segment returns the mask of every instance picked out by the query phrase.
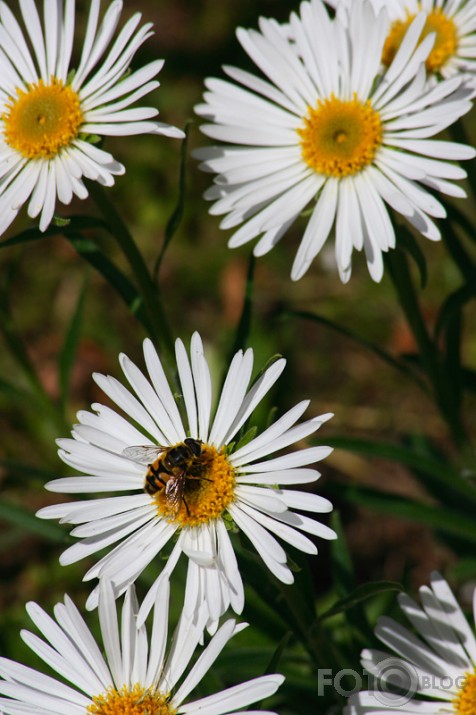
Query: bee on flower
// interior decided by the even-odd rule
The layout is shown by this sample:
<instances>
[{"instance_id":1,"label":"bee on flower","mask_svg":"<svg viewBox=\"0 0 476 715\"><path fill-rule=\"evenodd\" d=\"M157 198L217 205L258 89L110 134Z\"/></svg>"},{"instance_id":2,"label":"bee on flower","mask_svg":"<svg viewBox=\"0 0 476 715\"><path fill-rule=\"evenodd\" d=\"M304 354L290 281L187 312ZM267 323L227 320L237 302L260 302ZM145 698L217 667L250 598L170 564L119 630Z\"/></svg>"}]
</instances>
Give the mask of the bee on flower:
<instances>
[{"instance_id":1,"label":"bee on flower","mask_svg":"<svg viewBox=\"0 0 476 715\"><path fill-rule=\"evenodd\" d=\"M252 413L283 372L285 359L277 359L250 385L253 367L253 350L238 351L231 363L218 401L213 400L212 379L200 336L196 332L191 339L190 358L181 340L176 341L176 356L182 414L155 349L148 338L143 344L148 377L124 354L119 360L132 392L111 376L94 375L98 385L127 417L104 405L94 404L91 412L80 411L70 439L58 439L60 458L83 475L56 479L45 486L51 491L69 493L127 492L123 495L47 506L38 512L39 518L56 518L75 526L71 534L81 540L64 551L59 561L65 566L114 545L86 574L85 579L108 577L117 593L122 593L163 550L169 542L173 545L161 573L142 604L141 619L152 605L161 581L172 573L182 553L189 559L184 609L191 614L205 601L209 612L208 628L212 629L229 606L239 614L244 606L243 585L229 530L232 525L244 533L274 576L288 585L294 581L281 540L306 553L315 555L317 548L307 534L327 539L336 538L333 530L302 512L325 513L332 510L331 502L319 495L293 489L296 485L313 483L320 475L311 465L327 456L332 450L326 446L309 447L286 453L288 447L316 432L332 415L326 414L298 423L310 401L301 401L262 432L240 442L239 435ZM98 586L88 598L87 607L97 606Z\"/></svg>"}]
</instances>

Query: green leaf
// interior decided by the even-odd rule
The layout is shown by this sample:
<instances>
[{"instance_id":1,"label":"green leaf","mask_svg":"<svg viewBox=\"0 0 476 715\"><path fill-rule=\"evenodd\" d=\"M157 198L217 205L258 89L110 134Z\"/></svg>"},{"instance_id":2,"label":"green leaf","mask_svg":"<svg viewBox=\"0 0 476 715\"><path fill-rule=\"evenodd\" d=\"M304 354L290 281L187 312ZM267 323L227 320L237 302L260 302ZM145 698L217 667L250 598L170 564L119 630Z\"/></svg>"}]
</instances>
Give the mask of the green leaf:
<instances>
[{"instance_id":1,"label":"green leaf","mask_svg":"<svg viewBox=\"0 0 476 715\"><path fill-rule=\"evenodd\" d=\"M136 289L120 269L102 252L95 242L78 234L72 233L66 236L80 256L96 269L116 291L123 300L131 312L136 315L140 322L147 328L148 324L140 297Z\"/></svg>"},{"instance_id":2,"label":"green leaf","mask_svg":"<svg viewBox=\"0 0 476 715\"><path fill-rule=\"evenodd\" d=\"M182 220L184 211L186 188L186 171L187 149L189 133L192 122L189 119L184 128L185 136L182 143L181 150L179 173L179 192L177 204L166 225L163 245L156 260L153 273L153 281L157 282L159 270L166 251Z\"/></svg>"},{"instance_id":3,"label":"green leaf","mask_svg":"<svg viewBox=\"0 0 476 715\"><path fill-rule=\"evenodd\" d=\"M318 314L305 311L286 310L281 314L285 317L292 316L319 323L348 338L362 347L369 350L386 363L417 383L420 388L428 393L427 385L413 369L405 362L398 360L374 343L366 339L344 326L338 324L333 321Z\"/></svg>"},{"instance_id":4,"label":"green leaf","mask_svg":"<svg viewBox=\"0 0 476 715\"><path fill-rule=\"evenodd\" d=\"M350 553L348 549L345 534L342 525L339 512L334 510L331 516L330 525L335 531L338 538L330 542L331 554L331 565L336 592L337 595L344 599L348 598L356 588L356 580L354 570ZM351 629L351 633L354 643L358 640L360 644L367 642L372 633L365 611L362 604L356 604L347 614L347 622Z\"/></svg>"},{"instance_id":5,"label":"green leaf","mask_svg":"<svg viewBox=\"0 0 476 715\"><path fill-rule=\"evenodd\" d=\"M471 222L465 217L452 205L446 204L448 215L452 220L445 223L445 230L442 235L443 241L450 255L461 274L465 282L469 286L474 285L476 277L476 269L471 256L464 246L453 224L454 220L471 240L474 240L474 228Z\"/></svg>"},{"instance_id":6,"label":"green leaf","mask_svg":"<svg viewBox=\"0 0 476 715\"><path fill-rule=\"evenodd\" d=\"M404 225L400 225L398 233L398 241L400 248L402 248L412 257L420 272L420 285L422 289L427 285L427 271L426 260L424 255L413 235Z\"/></svg>"},{"instance_id":7,"label":"green leaf","mask_svg":"<svg viewBox=\"0 0 476 715\"><path fill-rule=\"evenodd\" d=\"M272 365L283 358L282 354L276 353L268 359L263 367L259 371L252 381L250 387L253 387L258 381Z\"/></svg>"},{"instance_id":8,"label":"green leaf","mask_svg":"<svg viewBox=\"0 0 476 715\"><path fill-rule=\"evenodd\" d=\"M456 414L460 414L462 399L462 385L463 385L461 348L462 344L463 320L462 309L464 301L459 307L455 308L451 315L446 318L444 325L444 340L445 352L442 367L446 376L446 383L447 399L448 403L453 405L453 410ZM460 300L464 300L464 296L459 296Z\"/></svg>"},{"instance_id":9,"label":"green leaf","mask_svg":"<svg viewBox=\"0 0 476 715\"><path fill-rule=\"evenodd\" d=\"M53 220L54 225L59 226L57 227L63 228L70 225L71 220L68 218L64 218L59 216L55 216L54 215Z\"/></svg>"},{"instance_id":10,"label":"green leaf","mask_svg":"<svg viewBox=\"0 0 476 715\"><path fill-rule=\"evenodd\" d=\"M472 284L465 284L448 296L444 301L439 311L434 331L435 340L439 340L442 334L448 327L455 318L458 319L462 309L470 300L476 298L476 285ZM475 276L476 279L476 271Z\"/></svg>"},{"instance_id":11,"label":"green leaf","mask_svg":"<svg viewBox=\"0 0 476 715\"><path fill-rule=\"evenodd\" d=\"M21 338L18 333L15 323L11 314L7 295L0 295L0 331L3 337L12 357L21 369L29 384L37 398L41 402L48 401L34 365L31 360Z\"/></svg>"},{"instance_id":12,"label":"green leaf","mask_svg":"<svg viewBox=\"0 0 476 715\"><path fill-rule=\"evenodd\" d=\"M344 532L342 526L339 511L333 511L331 518L330 525L337 534L337 539L330 542L331 552L331 563L333 575L333 580L337 593L342 596L349 593L355 586L355 576L350 554L348 550Z\"/></svg>"},{"instance_id":13,"label":"green leaf","mask_svg":"<svg viewBox=\"0 0 476 715\"><path fill-rule=\"evenodd\" d=\"M27 533L35 534L49 541L59 543L65 543L68 538L68 533L58 525L38 518L31 512L23 507L1 498L0 503L0 519L20 527Z\"/></svg>"},{"instance_id":14,"label":"green leaf","mask_svg":"<svg viewBox=\"0 0 476 715\"><path fill-rule=\"evenodd\" d=\"M471 392L476 394L476 371L469 368L464 367L462 370L462 383L465 388Z\"/></svg>"},{"instance_id":15,"label":"green leaf","mask_svg":"<svg viewBox=\"0 0 476 715\"><path fill-rule=\"evenodd\" d=\"M284 652L286 648L289 644L293 634L289 630L282 638L278 644L263 674L264 675L273 674L278 672L279 663L280 663Z\"/></svg>"},{"instance_id":16,"label":"green leaf","mask_svg":"<svg viewBox=\"0 0 476 715\"><path fill-rule=\"evenodd\" d=\"M448 130L453 141L471 146L474 145L466 129L463 119L461 118L449 125ZM465 168L467 175L467 179L474 197L476 194L476 168L473 161L467 161L465 164Z\"/></svg>"},{"instance_id":17,"label":"green leaf","mask_svg":"<svg viewBox=\"0 0 476 715\"><path fill-rule=\"evenodd\" d=\"M52 236L61 235L68 236L70 232L79 232L85 230L98 229L107 230L107 225L101 219L93 217L75 216L67 218L68 225L59 225L52 223L44 232L40 232L38 228L31 228L23 231L15 236L0 243L0 248L7 248L16 245L45 239Z\"/></svg>"},{"instance_id":18,"label":"green leaf","mask_svg":"<svg viewBox=\"0 0 476 715\"><path fill-rule=\"evenodd\" d=\"M70 382L70 378L75 358L80 337L82 319L88 284L88 278L86 275L82 288L80 292L75 310L73 314L62 346L59 355L59 361L58 365L59 375L60 394L63 407L65 406L68 398Z\"/></svg>"},{"instance_id":19,"label":"green leaf","mask_svg":"<svg viewBox=\"0 0 476 715\"><path fill-rule=\"evenodd\" d=\"M423 524L438 530L440 533L458 537L468 543L472 544L476 543L476 523L473 518L444 506L426 504L393 494L384 492L380 492L374 489L360 485L339 483L339 486L328 485L328 491L335 494L349 502L377 511L381 514L388 514L397 518Z\"/></svg>"},{"instance_id":20,"label":"green leaf","mask_svg":"<svg viewBox=\"0 0 476 715\"><path fill-rule=\"evenodd\" d=\"M0 377L0 394L4 395L8 398L14 401L20 401L36 410L41 403L36 399L36 395Z\"/></svg>"},{"instance_id":21,"label":"green leaf","mask_svg":"<svg viewBox=\"0 0 476 715\"><path fill-rule=\"evenodd\" d=\"M363 584L359 586L348 596L339 600L329 609L320 615L319 618L321 621L351 609L372 597L383 592L392 591L402 591L402 587L399 583L388 581L380 581Z\"/></svg>"},{"instance_id":22,"label":"green leaf","mask_svg":"<svg viewBox=\"0 0 476 715\"><path fill-rule=\"evenodd\" d=\"M309 604L306 587L304 594L295 584L291 586L283 584L264 566L260 557L249 549L240 531L240 539L233 541L238 554L244 582L253 588L264 604L287 624L288 629L291 629L297 639L312 653L311 636L311 630L316 622L316 617L314 604Z\"/></svg>"},{"instance_id":23,"label":"green leaf","mask_svg":"<svg viewBox=\"0 0 476 715\"><path fill-rule=\"evenodd\" d=\"M402 309L414 336L419 349L420 362L433 386L435 393L439 394L439 383L440 377L437 347L430 338L414 286L406 255L402 250L398 248L384 255L385 265L392 282Z\"/></svg>"},{"instance_id":24,"label":"green leaf","mask_svg":"<svg viewBox=\"0 0 476 715\"><path fill-rule=\"evenodd\" d=\"M233 452L236 452L250 442L256 436L257 430L257 426L252 426L241 436L236 444L233 448Z\"/></svg>"},{"instance_id":25,"label":"green leaf","mask_svg":"<svg viewBox=\"0 0 476 715\"><path fill-rule=\"evenodd\" d=\"M325 439L325 444L332 447L371 457L382 458L404 465L418 472L424 473L436 482L440 483L462 498L465 502L469 500L476 505L476 489L464 479L459 471L426 456L413 451L408 445L400 445L357 438L352 438L337 436L333 436ZM322 444L317 439L315 444Z\"/></svg>"}]
</instances>

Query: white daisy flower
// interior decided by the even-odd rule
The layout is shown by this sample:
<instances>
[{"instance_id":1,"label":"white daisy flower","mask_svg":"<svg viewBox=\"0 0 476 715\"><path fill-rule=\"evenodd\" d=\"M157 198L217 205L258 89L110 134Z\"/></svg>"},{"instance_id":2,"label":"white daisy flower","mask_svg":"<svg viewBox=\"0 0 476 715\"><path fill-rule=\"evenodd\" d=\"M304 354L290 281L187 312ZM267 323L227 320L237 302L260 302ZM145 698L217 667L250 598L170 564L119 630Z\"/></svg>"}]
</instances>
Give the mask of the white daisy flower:
<instances>
[{"instance_id":1,"label":"white daisy flower","mask_svg":"<svg viewBox=\"0 0 476 715\"><path fill-rule=\"evenodd\" d=\"M426 13L426 21L422 34L422 38L431 33L435 33L434 45L426 60L427 71L443 77L448 77L465 72L476 73L476 0L370 0L376 11L385 8L388 14L389 22L382 57L384 65L389 66L395 55L408 28L416 15L422 11ZM340 8L350 5L350 0L325 0L329 5Z\"/></svg>"},{"instance_id":2,"label":"white daisy flower","mask_svg":"<svg viewBox=\"0 0 476 715\"><path fill-rule=\"evenodd\" d=\"M201 169L219 174L204 197L215 202L209 212L225 216L219 227L226 229L238 227L228 243L233 248L259 237L253 253L260 256L272 249L303 210L310 206L310 215L290 275L297 281L306 271L333 230L335 234L335 254L341 280L350 279L352 249L364 250L372 279L380 281L383 271L382 253L395 246L395 233L386 204L402 215L422 234L435 241L441 236L431 217L445 217L445 207L425 188L464 198L465 192L452 182L467 175L453 160L474 158L476 151L471 147L432 138L471 109L470 91L459 76L441 82L433 89L426 84L425 62L434 41L431 35L419 43L426 17L422 12L414 19L390 67L381 74L381 61L388 19L383 9L377 16L368 0L353 0L346 23L330 18L322 0L301 3L299 15L292 13L288 30L271 19L260 18L260 31L237 29L237 39L267 79L233 67L223 68L232 81L206 79L205 103L196 107L196 113L213 122L200 127L207 136L227 144L199 149L195 155L202 160Z\"/></svg>"},{"instance_id":3,"label":"white daisy flower","mask_svg":"<svg viewBox=\"0 0 476 715\"><path fill-rule=\"evenodd\" d=\"M168 591L165 583L155 607L150 640L145 625L138 628L136 622L138 606L133 587L127 590L119 624L112 588L109 583L102 583L99 601L99 618L105 658L83 618L68 595L54 607L54 619L34 602L27 603L27 612L45 640L28 631L21 631L22 639L48 666L61 676L60 680L6 658L0 658L0 691L5 697L0 698L0 710L6 715L139 715L192 715L196 713L220 715L236 711L244 712L248 705L274 694L284 679L282 675L274 674L256 678L194 701L187 698L203 678L232 636L243 628L230 619L221 627L184 678L184 674L203 634L204 617L202 613L197 624L182 616L166 656L168 620Z\"/></svg>"},{"instance_id":4,"label":"white daisy flower","mask_svg":"<svg viewBox=\"0 0 476 715\"><path fill-rule=\"evenodd\" d=\"M239 351L233 358L214 414L211 376L199 334L193 334L189 359L182 341L176 341L177 367L182 395L183 419L152 343L145 339L144 354L148 378L123 354L119 360L132 392L112 377L95 374L95 381L111 400L127 414L127 420L105 405L93 404L93 412L79 412L72 439L58 440L62 460L87 475L56 479L45 486L54 492L133 492L125 495L50 506L37 512L40 518L58 518L67 523L79 525L71 533L82 540L66 550L59 560L66 566L113 544L118 544L87 572L85 580L106 576L120 593L130 585L173 537L177 537L166 565L145 600L141 615L151 607L161 580L169 576L182 552L189 558L185 610L191 614L205 599L209 609L211 627L230 605L239 614L243 607L243 584L227 527L232 523L244 532L272 573L285 584L293 583L293 575L286 562L286 552L274 536L309 554L318 553L315 545L303 532L331 540L336 534L328 527L292 509L321 513L332 510L331 502L320 496L277 486L313 483L320 474L307 466L326 457L333 450L322 446L302 449L267 460L269 456L313 434L332 414L326 414L295 425L310 403L303 400L247 444L235 444L241 428L281 374L286 360L278 359L249 387L253 366L253 350ZM97 602L97 587L88 599L87 608L94 608Z\"/></svg>"},{"instance_id":5,"label":"white daisy flower","mask_svg":"<svg viewBox=\"0 0 476 715\"><path fill-rule=\"evenodd\" d=\"M431 588L425 586L420 589L421 607L406 594L399 594L399 604L414 629L417 635L388 617L381 617L374 632L378 638L392 653L371 649L362 651L362 665L374 681L372 689L352 696L348 702L347 715L372 715L378 712L393 712L400 715L440 715L447 712L456 715L469 715L475 712L476 702L476 640L473 631L469 625L447 582L437 573L432 573ZM476 590L474 604L476 618Z\"/></svg>"},{"instance_id":6,"label":"white daisy flower","mask_svg":"<svg viewBox=\"0 0 476 715\"><path fill-rule=\"evenodd\" d=\"M75 19L75 0L43 0L43 26L34 0L18 0L26 34L6 2L0 2L0 234L4 232L16 216L22 205L28 202L28 215L33 218L40 216L39 229L44 231L53 218L57 198L62 204L69 204L74 194L83 200L88 194L82 177L110 186L114 183L114 175L124 174L125 168L112 155L90 142L96 136L125 136L144 133L154 133L183 138L183 132L166 124L152 121L159 111L152 107L129 108L132 104L159 86L155 78L163 66L163 60L156 60L130 73L130 65L138 48L153 34L151 22L140 26L141 13L134 14L116 34L123 3L119 0L112 1L99 23L100 0L91 0L85 36L78 66L73 69L71 65Z\"/></svg>"}]
</instances>

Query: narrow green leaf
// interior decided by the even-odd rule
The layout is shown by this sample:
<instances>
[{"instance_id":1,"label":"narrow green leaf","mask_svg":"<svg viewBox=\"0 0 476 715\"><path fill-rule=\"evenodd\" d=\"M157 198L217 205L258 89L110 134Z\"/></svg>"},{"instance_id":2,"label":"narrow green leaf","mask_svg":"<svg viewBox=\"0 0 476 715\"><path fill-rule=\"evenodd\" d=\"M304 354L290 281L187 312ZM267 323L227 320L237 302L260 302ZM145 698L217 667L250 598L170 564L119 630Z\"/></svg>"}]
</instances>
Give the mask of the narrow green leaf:
<instances>
[{"instance_id":1,"label":"narrow green leaf","mask_svg":"<svg viewBox=\"0 0 476 715\"><path fill-rule=\"evenodd\" d=\"M282 354L276 353L267 360L266 362L253 379L251 383L250 388L254 386L258 381L272 365L283 358Z\"/></svg>"},{"instance_id":2,"label":"narrow green leaf","mask_svg":"<svg viewBox=\"0 0 476 715\"><path fill-rule=\"evenodd\" d=\"M116 291L130 310L147 329L148 323L140 297L137 290L120 269L103 253L95 242L80 235L75 233L67 234L67 238L81 257L96 269Z\"/></svg>"},{"instance_id":3,"label":"narrow green leaf","mask_svg":"<svg viewBox=\"0 0 476 715\"><path fill-rule=\"evenodd\" d=\"M35 534L49 541L59 543L65 543L68 538L67 532L58 525L38 518L34 514L23 507L3 499L0 502L0 519L20 527L27 533Z\"/></svg>"},{"instance_id":4,"label":"narrow green leaf","mask_svg":"<svg viewBox=\"0 0 476 715\"><path fill-rule=\"evenodd\" d=\"M36 409L37 409L40 403L37 402L36 396L32 393L0 377L0 395L4 395L10 399L17 401L17 400Z\"/></svg>"},{"instance_id":5,"label":"narrow green leaf","mask_svg":"<svg viewBox=\"0 0 476 715\"><path fill-rule=\"evenodd\" d=\"M386 581L379 581L363 584L357 587L351 594L346 597L341 599L330 608L319 616L321 621L346 611L358 605L372 597L383 592L392 591L402 591L402 586L396 582Z\"/></svg>"},{"instance_id":6,"label":"narrow green leaf","mask_svg":"<svg viewBox=\"0 0 476 715\"><path fill-rule=\"evenodd\" d=\"M428 388L426 384L408 363L397 359L374 343L366 339L344 326L338 324L333 321L318 314L305 311L286 310L281 314L285 317L292 316L319 323L348 338L362 347L369 350L386 363L406 376L415 382L423 391L428 392Z\"/></svg>"},{"instance_id":7,"label":"narrow green leaf","mask_svg":"<svg viewBox=\"0 0 476 715\"><path fill-rule=\"evenodd\" d=\"M335 488L335 493L349 502L375 510L382 514L388 514L397 518L427 525L445 534L458 537L468 543L476 544L476 523L473 518L467 516L463 513L451 510L446 506L436 506L422 503L390 493L380 492L371 488L353 484L352 485L339 483L338 488ZM331 495L334 491L334 487L329 485Z\"/></svg>"},{"instance_id":8,"label":"narrow green leaf","mask_svg":"<svg viewBox=\"0 0 476 715\"><path fill-rule=\"evenodd\" d=\"M476 557L470 555L469 557L459 558L457 562L450 567L450 579L462 582L472 581L476 573Z\"/></svg>"},{"instance_id":9,"label":"narrow green leaf","mask_svg":"<svg viewBox=\"0 0 476 715\"><path fill-rule=\"evenodd\" d=\"M63 344L60 351L58 364L60 392L63 407L66 405L69 393L70 379L80 337L82 319L88 285L88 278L86 275L82 288L78 297L77 303L69 324Z\"/></svg>"},{"instance_id":10,"label":"narrow green leaf","mask_svg":"<svg viewBox=\"0 0 476 715\"><path fill-rule=\"evenodd\" d=\"M446 320L444 328L444 339L445 353L442 366L446 376L446 381L448 397L448 402L452 403L454 413L459 414L461 409L463 377L462 374L462 357L461 352L463 325L462 305Z\"/></svg>"},{"instance_id":11,"label":"narrow green leaf","mask_svg":"<svg viewBox=\"0 0 476 715\"><path fill-rule=\"evenodd\" d=\"M436 393L438 393L440 376L439 372L437 348L429 336L427 328L416 293L406 255L403 251L397 248L384 256L387 271L392 281L403 312L413 333L419 349L421 363L433 385Z\"/></svg>"},{"instance_id":12,"label":"narrow green leaf","mask_svg":"<svg viewBox=\"0 0 476 715\"><path fill-rule=\"evenodd\" d=\"M465 282L469 286L473 286L476 279L476 268L470 254L465 248L459 235L459 231L455 231L455 222L462 229L469 238L474 240L474 228L471 222L463 215L452 204L445 204L450 218L452 219L445 224L445 229L442 235L443 241L451 257L461 274Z\"/></svg>"},{"instance_id":13,"label":"narrow green leaf","mask_svg":"<svg viewBox=\"0 0 476 715\"><path fill-rule=\"evenodd\" d=\"M40 232L38 228L31 228L23 231L15 236L0 243L0 248L6 248L17 245L45 239L52 236L61 235L68 236L70 232L79 232L85 230L97 229L108 230L105 222L98 218L81 216L72 216L67 219L67 225L60 225L53 223L43 232Z\"/></svg>"},{"instance_id":14,"label":"narrow green leaf","mask_svg":"<svg viewBox=\"0 0 476 715\"><path fill-rule=\"evenodd\" d=\"M107 192L98 182L87 180L86 184L91 197L107 222L109 230L113 235L120 249L128 263L136 282L136 288L143 300L144 312L136 315L145 326L151 339L159 346L164 357L163 366L170 379L176 382L174 374L170 372L170 366L175 364L175 356L174 341L165 310L158 291L141 251L128 228Z\"/></svg>"},{"instance_id":15,"label":"narrow green leaf","mask_svg":"<svg viewBox=\"0 0 476 715\"><path fill-rule=\"evenodd\" d=\"M464 367L462 370L462 383L465 388L471 392L476 394L476 371L469 368Z\"/></svg>"},{"instance_id":16,"label":"narrow green leaf","mask_svg":"<svg viewBox=\"0 0 476 715\"><path fill-rule=\"evenodd\" d=\"M357 438L352 438L337 436L333 436L325 439L325 444L340 449L371 457L382 458L404 465L412 469L425 474L460 496L465 501L469 500L476 504L476 489L464 479L459 471L426 456L415 452L407 445L400 445ZM315 444L322 444L317 439Z\"/></svg>"},{"instance_id":17,"label":"narrow green leaf","mask_svg":"<svg viewBox=\"0 0 476 715\"><path fill-rule=\"evenodd\" d=\"M344 532L342 526L339 511L334 511L331 516L331 521L330 525L337 534L337 539L330 542L331 550L331 563L333 574L333 580L337 593L341 596L348 594L355 586L355 576L350 554L348 550Z\"/></svg>"},{"instance_id":18,"label":"narrow green leaf","mask_svg":"<svg viewBox=\"0 0 476 715\"><path fill-rule=\"evenodd\" d=\"M3 337L12 357L21 369L29 384L35 394L38 398L42 402L47 400L42 383L41 382L21 338L18 333L16 326L10 311L10 307L8 303L8 297L3 293L0 297L0 332Z\"/></svg>"},{"instance_id":19,"label":"narrow green leaf","mask_svg":"<svg viewBox=\"0 0 476 715\"><path fill-rule=\"evenodd\" d=\"M186 190L186 172L187 148L190 128L192 123L189 119L184 128L185 136L182 143L181 150L179 172L179 190L177 204L166 225L163 244L159 254L156 260L153 272L153 279L156 284L161 264L166 251L182 220L184 211Z\"/></svg>"},{"instance_id":20,"label":"narrow green leaf","mask_svg":"<svg viewBox=\"0 0 476 715\"><path fill-rule=\"evenodd\" d=\"M405 250L413 259L419 270L420 276L420 285L422 289L426 287L428 274L427 271L426 260L424 255L413 235L404 225L399 225L398 238L399 246Z\"/></svg>"},{"instance_id":21,"label":"narrow green leaf","mask_svg":"<svg viewBox=\"0 0 476 715\"><path fill-rule=\"evenodd\" d=\"M447 128L453 141L471 146L474 146L464 124L464 120L461 118L454 122ZM465 162L465 168L473 196L476 196L476 168L473 161ZM473 232L474 234L474 227Z\"/></svg>"},{"instance_id":22,"label":"narrow green leaf","mask_svg":"<svg viewBox=\"0 0 476 715\"><path fill-rule=\"evenodd\" d=\"M284 652L291 640L293 635L289 630L282 638L278 644L263 674L264 675L272 674L278 672L279 665L281 661Z\"/></svg>"},{"instance_id":23,"label":"narrow green leaf","mask_svg":"<svg viewBox=\"0 0 476 715\"><path fill-rule=\"evenodd\" d=\"M446 297L439 311L434 331L435 340L439 340L443 332L455 317L458 319L458 315L460 314L463 307L472 299L476 298L476 284L465 284ZM474 276L476 279L476 271Z\"/></svg>"},{"instance_id":24,"label":"narrow green leaf","mask_svg":"<svg viewBox=\"0 0 476 715\"><path fill-rule=\"evenodd\" d=\"M282 584L263 565L261 558L251 551L240 533L240 539L236 539L234 543L239 559L245 583L251 586L262 601L273 612L283 620L292 631L297 639L312 653L311 630L317 621L314 607L309 608L307 600L300 592L298 588Z\"/></svg>"},{"instance_id":25,"label":"narrow green leaf","mask_svg":"<svg viewBox=\"0 0 476 715\"><path fill-rule=\"evenodd\" d=\"M238 442L234 445L233 450L235 452L242 448L252 440L256 436L257 430L257 426L252 426L244 432L243 436L240 436Z\"/></svg>"},{"instance_id":26,"label":"narrow green leaf","mask_svg":"<svg viewBox=\"0 0 476 715\"><path fill-rule=\"evenodd\" d=\"M348 598L355 590L357 586L354 570L350 553L348 549L344 531L338 511L333 511L331 516L330 525L336 532L338 538L330 542L331 554L331 565L336 593L342 599ZM372 632L364 609L362 604L356 604L346 615L346 620L351 629L352 639L357 650L359 649L357 643L361 645L367 641Z\"/></svg>"}]
</instances>

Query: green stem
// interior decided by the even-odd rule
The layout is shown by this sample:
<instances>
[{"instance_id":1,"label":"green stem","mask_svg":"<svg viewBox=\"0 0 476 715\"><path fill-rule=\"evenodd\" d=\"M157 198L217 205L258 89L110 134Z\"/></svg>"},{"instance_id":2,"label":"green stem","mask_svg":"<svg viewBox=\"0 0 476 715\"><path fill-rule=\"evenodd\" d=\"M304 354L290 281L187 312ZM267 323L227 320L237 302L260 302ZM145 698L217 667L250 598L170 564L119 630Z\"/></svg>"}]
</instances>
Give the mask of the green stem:
<instances>
[{"instance_id":1,"label":"green stem","mask_svg":"<svg viewBox=\"0 0 476 715\"><path fill-rule=\"evenodd\" d=\"M411 276L406 256L399 250L389 252L386 257L386 265L400 303L419 349L421 364L431 384L440 413L448 426L456 445L460 447L466 445L468 441L465 429L461 421L458 406L453 397L451 385L448 385L439 359L437 347L429 335L419 304Z\"/></svg>"},{"instance_id":2,"label":"green stem","mask_svg":"<svg viewBox=\"0 0 476 715\"><path fill-rule=\"evenodd\" d=\"M158 291L154 285L153 281L145 262L134 240L127 227L111 202L107 194L97 182L90 182L88 186L91 195L103 215L105 220L128 262L135 280L144 305L151 336L159 349L165 352L168 364L174 364L174 343Z\"/></svg>"},{"instance_id":3,"label":"green stem","mask_svg":"<svg viewBox=\"0 0 476 715\"><path fill-rule=\"evenodd\" d=\"M454 141L470 146L475 146L469 135L462 119L460 119L449 127L449 131L451 136ZM473 195L476 195L476 166L474 160L470 160L465 162L464 163L464 168L467 173L468 179Z\"/></svg>"}]
</instances>

